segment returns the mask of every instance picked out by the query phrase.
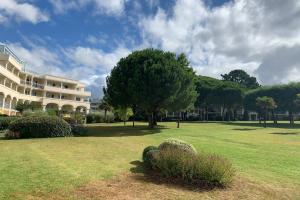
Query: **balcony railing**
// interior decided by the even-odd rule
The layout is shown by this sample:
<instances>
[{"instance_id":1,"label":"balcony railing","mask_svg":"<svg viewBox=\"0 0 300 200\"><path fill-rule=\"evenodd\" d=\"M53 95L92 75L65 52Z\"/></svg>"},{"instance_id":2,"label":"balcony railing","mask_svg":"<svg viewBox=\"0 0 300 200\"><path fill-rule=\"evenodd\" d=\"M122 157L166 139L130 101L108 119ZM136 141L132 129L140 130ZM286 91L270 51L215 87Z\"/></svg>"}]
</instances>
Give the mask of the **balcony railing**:
<instances>
[{"instance_id":1,"label":"balcony railing","mask_svg":"<svg viewBox=\"0 0 300 200\"><path fill-rule=\"evenodd\" d=\"M0 44L0 52L4 54L12 56L15 60L19 62L19 64L24 65L24 61L23 61L20 59L19 59L17 55L6 46L2 44Z\"/></svg>"}]
</instances>

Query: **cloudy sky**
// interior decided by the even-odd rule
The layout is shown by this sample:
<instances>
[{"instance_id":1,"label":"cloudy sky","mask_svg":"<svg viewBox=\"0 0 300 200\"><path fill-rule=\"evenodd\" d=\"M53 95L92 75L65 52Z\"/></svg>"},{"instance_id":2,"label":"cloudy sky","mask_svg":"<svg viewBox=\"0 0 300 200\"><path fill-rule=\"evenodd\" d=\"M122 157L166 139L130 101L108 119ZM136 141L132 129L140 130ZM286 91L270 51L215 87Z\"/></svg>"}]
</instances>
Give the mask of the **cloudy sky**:
<instances>
[{"instance_id":1,"label":"cloudy sky","mask_svg":"<svg viewBox=\"0 0 300 200\"><path fill-rule=\"evenodd\" d=\"M131 51L151 47L171 51L178 53L184 52L188 57L192 66L198 74L206 75L220 78L220 74L228 72L233 69L244 69L249 73L258 77L261 84L286 83L292 81L300 81L300 0L294 0L166 0L0 0L0 42L7 44L20 58L26 61L26 68L38 72L64 76L80 80L86 83L95 96L101 95L101 89L105 83L105 78L109 73L111 69L121 57L128 55Z\"/></svg>"}]
</instances>

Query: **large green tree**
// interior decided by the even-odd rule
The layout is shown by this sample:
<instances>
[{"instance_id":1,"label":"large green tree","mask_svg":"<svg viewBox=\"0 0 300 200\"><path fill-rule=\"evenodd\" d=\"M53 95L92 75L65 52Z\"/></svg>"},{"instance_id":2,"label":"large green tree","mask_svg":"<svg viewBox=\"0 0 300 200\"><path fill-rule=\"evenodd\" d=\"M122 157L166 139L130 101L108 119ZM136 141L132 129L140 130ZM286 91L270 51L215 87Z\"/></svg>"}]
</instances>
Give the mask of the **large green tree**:
<instances>
[{"instance_id":1,"label":"large green tree","mask_svg":"<svg viewBox=\"0 0 300 200\"><path fill-rule=\"evenodd\" d=\"M198 95L197 99L195 103L195 107L199 110L199 114L201 114L201 118L203 120L208 120L208 113L209 107L213 106L212 103L209 98L213 91L216 87L222 84L222 81L214 78L203 76L198 75L196 82L196 88ZM200 112L201 109L201 113Z\"/></svg>"},{"instance_id":2,"label":"large green tree","mask_svg":"<svg viewBox=\"0 0 300 200\"><path fill-rule=\"evenodd\" d=\"M266 127L266 124L267 114L269 110L272 110L272 113L274 113L273 111L277 106L273 98L271 97L264 96L262 97L257 97L256 100L256 106L257 106L262 110L264 118L264 127Z\"/></svg>"},{"instance_id":3,"label":"large green tree","mask_svg":"<svg viewBox=\"0 0 300 200\"><path fill-rule=\"evenodd\" d=\"M99 109L104 110L105 122L107 122L107 113L108 111L112 111L113 109L113 108L109 103L106 96L104 94L104 96L101 100L99 105Z\"/></svg>"},{"instance_id":4,"label":"large green tree","mask_svg":"<svg viewBox=\"0 0 300 200\"><path fill-rule=\"evenodd\" d=\"M168 110L182 110L193 104L197 96L194 83L195 77L194 71L188 66L189 64L184 54L178 56L174 53L153 49L146 49L139 51L135 51L125 58L122 58L112 70L110 75L107 79L107 85L106 92L109 102L115 107L134 107L147 113L149 121L149 127L153 127L155 123L154 119L154 115L163 109Z\"/></svg>"},{"instance_id":5,"label":"large green tree","mask_svg":"<svg viewBox=\"0 0 300 200\"><path fill-rule=\"evenodd\" d=\"M221 108L221 113L222 119L224 122L225 116L226 115L231 116L234 111L234 110L238 109L242 107L243 97L243 90L236 84L231 82L223 81L222 83L213 88L213 89L208 96L208 101L209 101L215 106L217 106ZM230 121L230 116L229 119Z\"/></svg>"},{"instance_id":6,"label":"large green tree","mask_svg":"<svg viewBox=\"0 0 300 200\"><path fill-rule=\"evenodd\" d=\"M234 82L242 86L243 87L250 89L254 89L259 87L260 86L255 77L251 76L246 72L243 70L239 69L231 71L227 74L222 74L221 76L224 81L229 81Z\"/></svg>"}]
</instances>

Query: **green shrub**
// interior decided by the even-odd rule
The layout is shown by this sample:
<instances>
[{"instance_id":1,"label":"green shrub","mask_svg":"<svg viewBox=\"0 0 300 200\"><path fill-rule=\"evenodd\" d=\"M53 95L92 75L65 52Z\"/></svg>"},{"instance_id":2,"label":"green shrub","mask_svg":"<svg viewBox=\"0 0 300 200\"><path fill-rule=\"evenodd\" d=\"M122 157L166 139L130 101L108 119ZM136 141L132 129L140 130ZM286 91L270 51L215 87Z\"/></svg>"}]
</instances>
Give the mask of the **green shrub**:
<instances>
[{"instance_id":1,"label":"green shrub","mask_svg":"<svg viewBox=\"0 0 300 200\"><path fill-rule=\"evenodd\" d=\"M98 112L90 113L87 115L87 123L102 123L106 122L110 123L114 122L114 114L111 112L107 112L106 119L105 121L105 116L104 112L100 111L102 112Z\"/></svg>"},{"instance_id":2,"label":"green shrub","mask_svg":"<svg viewBox=\"0 0 300 200\"><path fill-rule=\"evenodd\" d=\"M151 166L156 169L165 176L171 178L177 178L189 183L202 185L203 184L213 186L225 186L229 185L232 181L234 175L234 171L230 162L227 160L216 155L209 155L191 154L190 152L177 148L166 148L159 151L159 152L155 157L155 166Z\"/></svg>"},{"instance_id":3,"label":"green shrub","mask_svg":"<svg viewBox=\"0 0 300 200\"><path fill-rule=\"evenodd\" d=\"M147 147L143 150L142 158L146 165L149 165L150 163L151 155L147 153L152 150L158 150L158 147L154 146L149 146Z\"/></svg>"},{"instance_id":4,"label":"green shrub","mask_svg":"<svg viewBox=\"0 0 300 200\"><path fill-rule=\"evenodd\" d=\"M11 122L19 118L15 116L11 116L9 117L0 117L0 131L8 129L9 126Z\"/></svg>"},{"instance_id":5,"label":"green shrub","mask_svg":"<svg viewBox=\"0 0 300 200\"><path fill-rule=\"evenodd\" d=\"M25 110L24 112L23 110L22 116L25 117L34 116L38 117L43 116L48 116L48 113L42 110L33 110L35 111L29 110Z\"/></svg>"},{"instance_id":6,"label":"green shrub","mask_svg":"<svg viewBox=\"0 0 300 200\"><path fill-rule=\"evenodd\" d=\"M25 138L38 138L53 137L57 137L72 136L71 129L70 125L68 123L61 119L57 117L49 116L29 116L27 117L22 117L12 122L9 126L8 130L6 134L6 138L12 139Z\"/></svg>"},{"instance_id":7,"label":"green shrub","mask_svg":"<svg viewBox=\"0 0 300 200\"><path fill-rule=\"evenodd\" d=\"M159 150L157 149L151 149L153 150L149 150L145 155L145 159L144 162L145 166L149 168L156 169L157 167L157 158L159 154Z\"/></svg>"},{"instance_id":8,"label":"green shrub","mask_svg":"<svg viewBox=\"0 0 300 200\"><path fill-rule=\"evenodd\" d=\"M83 136L87 136L88 134L88 129L82 125L81 124L77 124L75 125L71 125L71 129L73 136L81 136L81 137Z\"/></svg>"},{"instance_id":9,"label":"green shrub","mask_svg":"<svg viewBox=\"0 0 300 200\"><path fill-rule=\"evenodd\" d=\"M173 149L180 149L187 152L193 153L197 153L196 149L192 146L194 145L189 144L184 141L183 141L176 139L171 138L164 141L164 142L160 144L158 148L161 150L170 148Z\"/></svg>"}]
</instances>

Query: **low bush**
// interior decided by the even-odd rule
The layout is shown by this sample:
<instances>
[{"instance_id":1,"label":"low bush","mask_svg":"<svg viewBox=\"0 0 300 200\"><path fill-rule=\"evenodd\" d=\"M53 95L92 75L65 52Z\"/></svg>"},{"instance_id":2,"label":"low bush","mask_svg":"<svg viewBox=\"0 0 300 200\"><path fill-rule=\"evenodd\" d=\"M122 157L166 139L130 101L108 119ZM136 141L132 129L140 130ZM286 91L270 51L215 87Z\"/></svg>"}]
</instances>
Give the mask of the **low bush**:
<instances>
[{"instance_id":1,"label":"low bush","mask_svg":"<svg viewBox=\"0 0 300 200\"><path fill-rule=\"evenodd\" d=\"M199 185L216 186L220 186L224 187L229 185L232 182L234 174L234 170L231 163L226 159L222 158L221 156L208 154L199 154L194 152L196 151L191 151L190 147L187 148L178 147L178 145L173 145L174 141L167 144L169 145L164 144L163 146L159 145L159 150L152 146L145 148L143 154L143 158L145 165L155 170L160 173L164 176L170 178L174 178L192 184ZM186 147L186 143L180 140L180 144L184 143Z\"/></svg>"},{"instance_id":2,"label":"low bush","mask_svg":"<svg viewBox=\"0 0 300 200\"><path fill-rule=\"evenodd\" d=\"M158 147L154 146L150 146L146 147L143 151L142 158L145 163L145 164L149 165L150 163L150 162L152 155L150 154L148 154L148 152L154 150L158 150Z\"/></svg>"},{"instance_id":3,"label":"low bush","mask_svg":"<svg viewBox=\"0 0 300 200\"><path fill-rule=\"evenodd\" d=\"M104 122L110 123L114 122L114 120L115 118L113 113L111 112L107 112L106 119L105 121L105 116L104 112L95 112L93 113L89 113L87 116L87 123L106 123Z\"/></svg>"},{"instance_id":4,"label":"low bush","mask_svg":"<svg viewBox=\"0 0 300 200\"><path fill-rule=\"evenodd\" d=\"M27 117L22 117L14 121L9 125L8 130L6 134L6 138L10 139L27 138L38 138L53 137L57 137L72 136L71 129L70 125L68 123L61 119L57 117L51 116L29 116Z\"/></svg>"},{"instance_id":5,"label":"low bush","mask_svg":"<svg viewBox=\"0 0 300 200\"><path fill-rule=\"evenodd\" d=\"M176 139L171 138L164 141L164 142L159 145L159 149L161 150L170 148L173 149L180 149L187 152L193 153L197 153L196 149L193 147L194 146L183 141Z\"/></svg>"},{"instance_id":6,"label":"low bush","mask_svg":"<svg viewBox=\"0 0 300 200\"><path fill-rule=\"evenodd\" d=\"M35 111L31 110L25 110L24 112L23 110L22 116L25 117L34 116L38 117L43 116L48 116L48 113L42 110L33 110Z\"/></svg>"},{"instance_id":7,"label":"low bush","mask_svg":"<svg viewBox=\"0 0 300 200\"><path fill-rule=\"evenodd\" d=\"M81 124L77 124L75 125L71 125L71 131L74 137L75 136L81 137L83 136L87 136L88 134L88 129L82 125Z\"/></svg>"},{"instance_id":8,"label":"low bush","mask_svg":"<svg viewBox=\"0 0 300 200\"><path fill-rule=\"evenodd\" d=\"M15 116L9 116L11 117L6 116L8 117L0 117L0 131L2 131L8 129L9 126L11 122L12 122L17 119L19 118Z\"/></svg>"}]
</instances>

